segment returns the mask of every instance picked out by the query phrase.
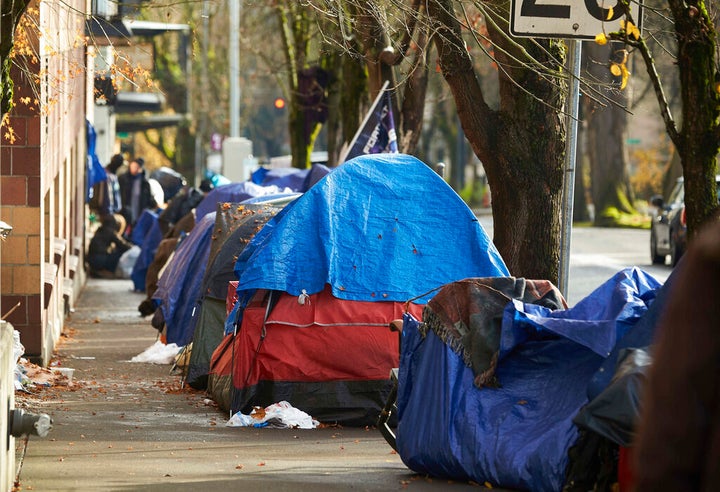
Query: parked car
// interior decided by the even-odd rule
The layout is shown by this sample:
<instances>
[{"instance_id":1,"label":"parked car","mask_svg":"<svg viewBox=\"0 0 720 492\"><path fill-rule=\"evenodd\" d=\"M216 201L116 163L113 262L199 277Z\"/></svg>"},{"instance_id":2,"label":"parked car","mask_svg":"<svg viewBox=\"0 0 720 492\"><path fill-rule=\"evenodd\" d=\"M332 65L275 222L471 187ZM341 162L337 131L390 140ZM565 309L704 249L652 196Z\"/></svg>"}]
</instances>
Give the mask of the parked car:
<instances>
[{"instance_id":1,"label":"parked car","mask_svg":"<svg viewBox=\"0 0 720 492\"><path fill-rule=\"evenodd\" d=\"M654 196L650 203L658 209L651 223L650 248L651 259L653 264L665 264L666 256L670 254L670 264L675 266L687 248L687 231L684 200L684 182L682 176L677 182L666 203L661 196ZM718 195L720 198L720 174L715 178L718 189Z\"/></svg>"}]
</instances>

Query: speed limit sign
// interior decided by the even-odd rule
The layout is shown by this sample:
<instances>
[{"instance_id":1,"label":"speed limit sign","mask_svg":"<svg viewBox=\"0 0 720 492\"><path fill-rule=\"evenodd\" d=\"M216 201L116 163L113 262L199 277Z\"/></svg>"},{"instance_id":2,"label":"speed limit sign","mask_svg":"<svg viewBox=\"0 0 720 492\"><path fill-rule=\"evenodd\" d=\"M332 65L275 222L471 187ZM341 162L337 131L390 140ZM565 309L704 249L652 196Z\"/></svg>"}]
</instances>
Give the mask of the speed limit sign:
<instances>
[{"instance_id":1,"label":"speed limit sign","mask_svg":"<svg viewBox=\"0 0 720 492\"><path fill-rule=\"evenodd\" d=\"M511 21L510 31L513 35L521 37L542 37L594 39L597 34L608 31L617 31L619 27L619 20L625 18L626 11L624 6L614 0L598 0L574 0L512 0ZM636 25L641 26L641 2L630 0L630 13Z\"/></svg>"}]
</instances>

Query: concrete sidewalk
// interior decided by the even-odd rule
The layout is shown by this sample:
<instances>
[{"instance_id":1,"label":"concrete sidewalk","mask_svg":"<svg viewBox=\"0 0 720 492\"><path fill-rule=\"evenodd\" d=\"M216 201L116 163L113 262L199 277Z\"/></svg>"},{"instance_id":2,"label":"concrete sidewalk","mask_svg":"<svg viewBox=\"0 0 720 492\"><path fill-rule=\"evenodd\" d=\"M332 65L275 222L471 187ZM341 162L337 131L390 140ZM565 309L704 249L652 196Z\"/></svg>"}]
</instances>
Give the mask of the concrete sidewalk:
<instances>
[{"instance_id":1,"label":"concrete sidewalk","mask_svg":"<svg viewBox=\"0 0 720 492\"><path fill-rule=\"evenodd\" d=\"M66 325L66 334L55 358L60 367L75 368L72 385L55 387L18 397L27 409L52 415L54 427L47 438L30 437L23 456L24 440L18 440L19 472L19 490L52 491L96 490L130 491L142 490L163 491L216 489L284 491L353 490L468 490L482 487L420 477L408 470L376 429L332 428L309 430L234 428L224 426L228 419L203 392L181 387L181 376L170 374L171 366L128 362L153 344L158 336L148 319L139 318L137 307L145 295L131 292L132 284L126 280L90 279Z\"/></svg>"}]
</instances>

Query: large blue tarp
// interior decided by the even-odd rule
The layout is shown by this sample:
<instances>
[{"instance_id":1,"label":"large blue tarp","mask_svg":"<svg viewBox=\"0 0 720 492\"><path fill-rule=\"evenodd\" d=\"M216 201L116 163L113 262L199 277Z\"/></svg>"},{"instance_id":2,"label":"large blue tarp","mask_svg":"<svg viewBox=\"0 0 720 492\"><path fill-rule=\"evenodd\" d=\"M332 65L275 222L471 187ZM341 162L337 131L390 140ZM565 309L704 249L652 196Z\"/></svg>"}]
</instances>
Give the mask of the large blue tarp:
<instances>
[{"instance_id":1,"label":"large blue tarp","mask_svg":"<svg viewBox=\"0 0 720 492\"><path fill-rule=\"evenodd\" d=\"M308 169L289 168L267 169L262 167L253 172L251 176L251 182L265 186L269 186L274 185L283 188L289 188L293 191L303 193L311 187L324 176L332 170L323 164L314 164Z\"/></svg>"},{"instance_id":2,"label":"large blue tarp","mask_svg":"<svg viewBox=\"0 0 720 492\"><path fill-rule=\"evenodd\" d=\"M557 491L562 489L568 462L568 449L577 441L578 431L572 420L587 400L588 385L605 359L622 338L632 335L635 326L648 310L660 286L660 282L634 267L619 272L571 309L551 311L536 305L510 301L505 309L501 330L499 358L496 374L500 387L478 389L473 383L475 375L456 352L431 330L423 338L418 321L407 315L403 326L399 377L397 447L403 462L414 471L442 478L488 482L496 487L540 491Z\"/></svg>"},{"instance_id":3,"label":"large blue tarp","mask_svg":"<svg viewBox=\"0 0 720 492\"><path fill-rule=\"evenodd\" d=\"M144 209L133 227L129 238L132 243L136 245L141 246L147 234L158 219L158 214L154 211L148 209Z\"/></svg>"},{"instance_id":4,"label":"large blue tarp","mask_svg":"<svg viewBox=\"0 0 720 492\"><path fill-rule=\"evenodd\" d=\"M267 223L240 255L235 267L239 280L238 293L262 289L280 290L294 295L318 293L329 283L335 297L348 300L379 301L405 301L419 296L415 302L426 302L433 290L446 283L472 276L496 276L509 275L506 266L475 215L445 181L426 165L414 157L400 154L375 154L356 158L343 164L324 177Z\"/></svg>"},{"instance_id":5,"label":"large blue tarp","mask_svg":"<svg viewBox=\"0 0 720 492\"><path fill-rule=\"evenodd\" d=\"M167 343L174 343L180 346L184 346L192 340L197 316L198 296L207 265L210 251L211 238L217 212L213 211L202 218L185 238L179 244L173 256L158 281L158 287L152 297L159 306L162 311L166 326Z\"/></svg>"},{"instance_id":6,"label":"large blue tarp","mask_svg":"<svg viewBox=\"0 0 720 492\"><path fill-rule=\"evenodd\" d=\"M140 253L133 267L130 278L133 282L134 290L138 292L144 292L146 288L146 277L149 267L153 261L159 245L163 237L163 234L158 220L156 218L149 228L142 241Z\"/></svg>"},{"instance_id":7,"label":"large blue tarp","mask_svg":"<svg viewBox=\"0 0 720 492\"><path fill-rule=\"evenodd\" d=\"M217 204L223 202L241 202L250 198L281 193L286 193L294 191L288 188L281 188L275 185L265 186L259 185L249 181L226 184L218 187L209 192L196 208L196 221L200 221L206 214L216 211Z\"/></svg>"}]
</instances>

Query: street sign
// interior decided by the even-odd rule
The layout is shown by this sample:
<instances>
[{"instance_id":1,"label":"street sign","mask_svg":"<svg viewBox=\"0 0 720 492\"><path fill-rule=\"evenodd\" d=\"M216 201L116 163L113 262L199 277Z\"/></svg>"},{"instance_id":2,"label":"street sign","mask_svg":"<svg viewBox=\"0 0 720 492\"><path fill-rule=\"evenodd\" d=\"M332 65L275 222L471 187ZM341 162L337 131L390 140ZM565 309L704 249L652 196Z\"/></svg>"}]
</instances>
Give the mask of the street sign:
<instances>
[{"instance_id":1,"label":"street sign","mask_svg":"<svg viewBox=\"0 0 720 492\"><path fill-rule=\"evenodd\" d=\"M613 0L599 0L600 4L595 0L512 0L510 32L515 36L522 37L536 37L594 39L596 35L603 32L619 30L619 20L625 17L624 7ZM636 1L630 1L630 11L632 18L636 25L641 26L641 3Z\"/></svg>"}]
</instances>

